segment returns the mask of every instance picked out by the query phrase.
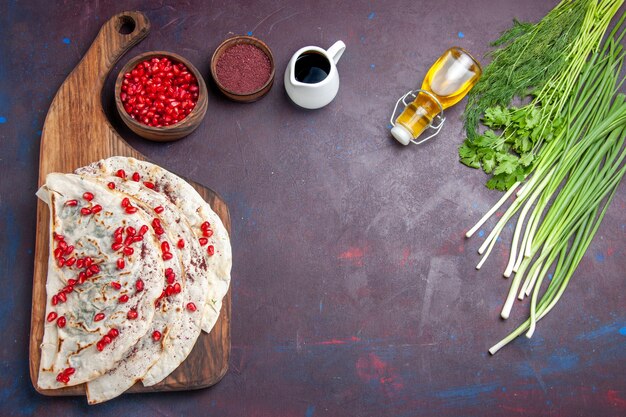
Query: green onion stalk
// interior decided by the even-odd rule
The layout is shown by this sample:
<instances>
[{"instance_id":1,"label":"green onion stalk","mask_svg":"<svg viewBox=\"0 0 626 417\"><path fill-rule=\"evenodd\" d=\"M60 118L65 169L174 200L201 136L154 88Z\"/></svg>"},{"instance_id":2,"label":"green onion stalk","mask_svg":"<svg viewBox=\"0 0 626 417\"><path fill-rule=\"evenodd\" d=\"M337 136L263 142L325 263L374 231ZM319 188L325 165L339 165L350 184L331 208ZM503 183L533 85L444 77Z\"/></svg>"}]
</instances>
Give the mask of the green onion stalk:
<instances>
[{"instance_id":1,"label":"green onion stalk","mask_svg":"<svg viewBox=\"0 0 626 417\"><path fill-rule=\"evenodd\" d=\"M535 332L537 322L553 308L562 295L599 226L613 196L626 171L624 142L626 135L626 97L618 92L623 81L619 77L624 60L624 52L620 43L626 32L617 33L625 16L620 20L603 45L581 67L576 77L567 78L571 86L564 89L566 98L555 112L565 123L554 139L545 144L530 176L522 181L517 181L502 198L465 236L471 237L497 209L504 205L517 190L517 195L478 251L484 255L477 267L482 266L505 226L519 213L512 241L512 247L504 275L508 277L514 274L509 292L501 313L502 318L508 318L516 298L531 297L529 318L508 336L489 350L493 354L525 331L528 338ZM552 278L543 290L545 278L553 268Z\"/></svg>"}]
</instances>

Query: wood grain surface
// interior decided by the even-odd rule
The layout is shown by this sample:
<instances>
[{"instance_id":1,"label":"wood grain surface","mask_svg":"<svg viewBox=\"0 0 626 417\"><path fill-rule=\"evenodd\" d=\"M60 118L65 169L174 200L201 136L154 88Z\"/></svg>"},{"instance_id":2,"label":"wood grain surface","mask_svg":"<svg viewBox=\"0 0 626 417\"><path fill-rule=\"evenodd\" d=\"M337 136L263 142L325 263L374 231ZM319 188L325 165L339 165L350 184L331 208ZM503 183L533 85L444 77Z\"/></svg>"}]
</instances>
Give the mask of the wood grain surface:
<instances>
[{"instance_id":1,"label":"wood grain surface","mask_svg":"<svg viewBox=\"0 0 626 417\"><path fill-rule=\"evenodd\" d=\"M79 167L104 158L118 155L147 160L141 154L131 147L120 137L109 123L102 109L100 95L106 77L116 62L127 50L147 36L151 24L144 14L139 12L124 12L115 15L105 23L87 52L59 89L47 113L41 140L38 186L44 184L47 173L56 172L71 172ZM221 315L210 334L202 333L192 351L183 364L159 384L146 388L138 382L129 392L163 391L197 389L213 385L223 377L227 370L230 351L230 324L231 294L230 289L223 301ZM47 206L39 200L37 207L37 221L33 284L31 327L29 352L30 378L36 390L45 395L84 395L85 389L84 384L56 390L41 390L36 387L40 360L40 344L43 337L46 296L45 286L47 273L49 226L49 215ZM230 219L228 209L224 202L214 191L189 181L220 217L230 234ZM135 28L128 34L121 33L123 24Z\"/></svg>"}]
</instances>

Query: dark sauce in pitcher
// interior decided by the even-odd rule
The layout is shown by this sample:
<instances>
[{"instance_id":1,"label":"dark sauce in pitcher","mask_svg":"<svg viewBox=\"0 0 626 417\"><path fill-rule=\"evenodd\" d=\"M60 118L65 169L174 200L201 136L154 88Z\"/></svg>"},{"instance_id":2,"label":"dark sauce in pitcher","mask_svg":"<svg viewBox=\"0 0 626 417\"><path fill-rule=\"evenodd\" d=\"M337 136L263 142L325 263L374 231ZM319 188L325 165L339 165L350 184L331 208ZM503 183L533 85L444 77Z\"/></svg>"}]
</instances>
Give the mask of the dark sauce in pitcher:
<instances>
[{"instance_id":1,"label":"dark sauce in pitcher","mask_svg":"<svg viewBox=\"0 0 626 417\"><path fill-rule=\"evenodd\" d=\"M323 81L329 75L331 67L330 63L324 55L314 51L310 51L302 54L297 58L295 66L295 77L297 81L305 83L314 84Z\"/></svg>"}]
</instances>

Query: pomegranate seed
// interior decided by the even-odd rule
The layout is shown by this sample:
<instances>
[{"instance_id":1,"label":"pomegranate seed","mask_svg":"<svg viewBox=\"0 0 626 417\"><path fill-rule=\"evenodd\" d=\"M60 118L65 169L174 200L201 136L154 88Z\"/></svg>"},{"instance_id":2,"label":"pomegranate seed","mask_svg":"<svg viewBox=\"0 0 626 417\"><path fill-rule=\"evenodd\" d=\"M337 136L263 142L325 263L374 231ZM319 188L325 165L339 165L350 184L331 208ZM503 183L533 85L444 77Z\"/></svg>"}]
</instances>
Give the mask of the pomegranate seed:
<instances>
[{"instance_id":1,"label":"pomegranate seed","mask_svg":"<svg viewBox=\"0 0 626 417\"><path fill-rule=\"evenodd\" d=\"M66 318L63 316L62 316L57 319L57 326L60 328L64 328L66 324Z\"/></svg>"},{"instance_id":2,"label":"pomegranate seed","mask_svg":"<svg viewBox=\"0 0 626 417\"><path fill-rule=\"evenodd\" d=\"M60 240L57 245L61 250L65 251L65 250L68 246L66 242L64 240Z\"/></svg>"},{"instance_id":3,"label":"pomegranate seed","mask_svg":"<svg viewBox=\"0 0 626 417\"><path fill-rule=\"evenodd\" d=\"M105 314L103 313L97 313L94 317L94 321L100 321L104 319L105 318Z\"/></svg>"},{"instance_id":4,"label":"pomegranate seed","mask_svg":"<svg viewBox=\"0 0 626 417\"><path fill-rule=\"evenodd\" d=\"M122 258L118 258L117 261L117 268L121 270L124 269L125 265L125 260Z\"/></svg>"},{"instance_id":5,"label":"pomegranate seed","mask_svg":"<svg viewBox=\"0 0 626 417\"><path fill-rule=\"evenodd\" d=\"M168 285L165 290L165 293L168 297L175 293L172 285Z\"/></svg>"},{"instance_id":6,"label":"pomegranate seed","mask_svg":"<svg viewBox=\"0 0 626 417\"><path fill-rule=\"evenodd\" d=\"M66 247L64 251L64 254L67 255L71 254L74 250L76 248L72 245L70 245Z\"/></svg>"},{"instance_id":7,"label":"pomegranate seed","mask_svg":"<svg viewBox=\"0 0 626 417\"><path fill-rule=\"evenodd\" d=\"M59 301L63 303L65 303L67 299L66 296L67 295L63 292L59 292L57 295Z\"/></svg>"},{"instance_id":8,"label":"pomegranate seed","mask_svg":"<svg viewBox=\"0 0 626 417\"><path fill-rule=\"evenodd\" d=\"M132 236L128 235L124 242L124 245L128 246L132 244L133 242L133 240L134 236Z\"/></svg>"},{"instance_id":9,"label":"pomegranate seed","mask_svg":"<svg viewBox=\"0 0 626 417\"><path fill-rule=\"evenodd\" d=\"M58 297L57 295L53 295L51 299L51 303L54 307L55 306L57 305L59 300L58 301Z\"/></svg>"},{"instance_id":10,"label":"pomegranate seed","mask_svg":"<svg viewBox=\"0 0 626 417\"><path fill-rule=\"evenodd\" d=\"M143 235L137 235L132 237L132 243L135 243L143 240Z\"/></svg>"},{"instance_id":11,"label":"pomegranate seed","mask_svg":"<svg viewBox=\"0 0 626 417\"><path fill-rule=\"evenodd\" d=\"M93 259L90 257L85 257L84 260L85 263L84 264L85 267L90 267L93 263Z\"/></svg>"},{"instance_id":12,"label":"pomegranate seed","mask_svg":"<svg viewBox=\"0 0 626 417\"><path fill-rule=\"evenodd\" d=\"M103 351L104 347L104 345L102 341L98 341L96 345L97 350L99 351Z\"/></svg>"},{"instance_id":13,"label":"pomegranate seed","mask_svg":"<svg viewBox=\"0 0 626 417\"><path fill-rule=\"evenodd\" d=\"M109 189L113 189L111 190L115 189L115 183L113 182L109 182L107 185Z\"/></svg>"},{"instance_id":14,"label":"pomegranate seed","mask_svg":"<svg viewBox=\"0 0 626 417\"><path fill-rule=\"evenodd\" d=\"M65 259L63 257L59 257L61 258L58 258L57 263L58 267L61 268L63 267L65 263Z\"/></svg>"},{"instance_id":15,"label":"pomegranate seed","mask_svg":"<svg viewBox=\"0 0 626 417\"><path fill-rule=\"evenodd\" d=\"M114 235L118 235L122 233L124 231L124 227L122 226L119 227L115 230Z\"/></svg>"},{"instance_id":16,"label":"pomegranate seed","mask_svg":"<svg viewBox=\"0 0 626 417\"><path fill-rule=\"evenodd\" d=\"M111 246L111 247L114 251L118 251L119 250L124 246L123 243L113 243Z\"/></svg>"},{"instance_id":17,"label":"pomegranate seed","mask_svg":"<svg viewBox=\"0 0 626 417\"><path fill-rule=\"evenodd\" d=\"M163 241L161 244L161 248L162 252L169 252L170 250L170 246L168 242L167 241Z\"/></svg>"},{"instance_id":18,"label":"pomegranate seed","mask_svg":"<svg viewBox=\"0 0 626 417\"><path fill-rule=\"evenodd\" d=\"M207 249L208 254L211 256L215 255L214 254L214 247L213 245L209 245Z\"/></svg>"},{"instance_id":19,"label":"pomegranate seed","mask_svg":"<svg viewBox=\"0 0 626 417\"><path fill-rule=\"evenodd\" d=\"M123 239L123 236L120 234L116 234L118 235L114 235L114 243L122 243Z\"/></svg>"},{"instance_id":20,"label":"pomegranate seed","mask_svg":"<svg viewBox=\"0 0 626 417\"><path fill-rule=\"evenodd\" d=\"M134 249L132 247L128 246L126 246L125 248L124 246L123 252L126 256L130 256L134 253Z\"/></svg>"},{"instance_id":21,"label":"pomegranate seed","mask_svg":"<svg viewBox=\"0 0 626 417\"><path fill-rule=\"evenodd\" d=\"M201 246L203 246L207 244L208 243L208 239L203 237L201 238L199 238L199 242Z\"/></svg>"},{"instance_id":22,"label":"pomegranate seed","mask_svg":"<svg viewBox=\"0 0 626 417\"><path fill-rule=\"evenodd\" d=\"M179 239L177 243L177 247L181 249L184 248L185 244L183 239Z\"/></svg>"},{"instance_id":23,"label":"pomegranate seed","mask_svg":"<svg viewBox=\"0 0 626 417\"><path fill-rule=\"evenodd\" d=\"M92 264L89 268L89 270L95 274L100 272L100 267L96 264Z\"/></svg>"},{"instance_id":24,"label":"pomegranate seed","mask_svg":"<svg viewBox=\"0 0 626 417\"><path fill-rule=\"evenodd\" d=\"M121 295L118 299L119 302L121 303L125 303L129 300L129 296L125 294L123 295Z\"/></svg>"},{"instance_id":25,"label":"pomegranate seed","mask_svg":"<svg viewBox=\"0 0 626 417\"><path fill-rule=\"evenodd\" d=\"M84 207L80 209L80 211L82 215L90 215L92 212L90 208Z\"/></svg>"},{"instance_id":26,"label":"pomegranate seed","mask_svg":"<svg viewBox=\"0 0 626 417\"><path fill-rule=\"evenodd\" d=\"M128 226L126 229L126 231L127 235L132 236L134 236L136 233L136 231L132 226Z\"/></svg>"},{"instance_id":27,"label":"pomegranate seed","mask_svg":"<svg viewBox=\"0 0 626 417\"><path fill-rule=\"evenodd\" d=\"M160 220L158 218L154 218L152 222L153 229L154 228L160 228L161 226Z\"/></svg>"},{"instance_id":28,"label":"pomegranate seed","mask_svg":"<svg viewBox=\"0 0 626 417\"><path fill-rule=\"evenodd\" d=\"M73 257L69 257L65 262L65 266L71 267L75 263L76 259Z\"/></svg>"},{"instance_id":29,"label":"pomegranate seed","mask_svg":"<svg viewBox=\"0 0 626 417\"><path fill-rule=\"evenodd\" d=\"M73 279L69 279L68 281L68 285L71 286L73 286L77 284L77 281Z\"/></svg>"},{"instance_id":30,"label":"pomegranate seed","mask_svg":"<svg viewBox=\"0 0 626 417\"><path fill-rule=\"evenodd\" d=\"M121 203L121 207L124 208L128 207L130 205L130 201L129 198L125 197L122 201Z\"/></svg>"},{"instance_id":31,"label":"pomegranate seed","mask_svg":"<svg viewBox=\"0 0 626 417\"><path fill-rule=\"evenodd\" d=\"M112 329L111 328L107 334L107 335L113 339L117 337L119 335L119 331L117 329L113 328Z\"/></svg>"},{"instance_id":32,"label":"pomegranate seed","mask_svg":"<svg viewBox=\"0 0 626 417\"><path fill-rule=\"evenodd\" d=\"M95 214L96 214L102 210L102 206L100 205L94 205L91 209L92 213Z\"/></svg>"},{"instance_id":33,"label":"pomegranate seed","mask_svg":"<svg viewBox=\"0 0 626 417\"><path fill-rule=\"evenodd\" d=\"M156 330L152 333L152 337L154 341L158 341L160 340L162 335L161 334L158 330Z\"/></svg>"},{"instance_id":34,"label":"pomegranate seed","mask_svg":"<svg viewBox=\"0 0 626 417\"><path fill-rule=\"evenodd\" d=\"M200 230L205 230L211 227L210 223L207 221L206 221L202 223L200 227L202 229Z\"/></svg>"},{"instance_id":35,"label":"pomegranate seed","mask_svg":"<svg viewBox=\"0 0 626 417\"><path fill-rule=\"evenodd\" d=\"M82 269L84 266L84 260L83 258L79 258L76 262L76 264L77 268Z\"/></svg>"},{"instance_id":36,"label":"pomegranate seed","mask_svg":"<svg viewBox=\"0 0 626 417\"><path fill-rule=\"evenodd\" d=\"M112 340L110 336L106 335L102 338L102 340L103 344L107 345L111 343Z\"/></svg>"},{"instance_id":37,"label":"pomegranate seed","mask_svg":"<svg viewBox=\"0 0 626 417\"><path fill-rule=\"evenodd\" d=\"M85 272L80 272L78 276L78 282L79 284L83 284L86 281L87 277Z\"/></svg>"},{"instance_id":38,"label":"pomegranate seed","mask_svg":"<svg viewBox=\"0 0 626 417\"><path fill-rule=\"evenodd\" d=\"M165 274L166 276L173 275L174 273L173 269L168 267L168 268L165 269Z\"/></svg>"},{"instance_id":39,"label":"pomegranate seed","mask_svg":"<svg viewBox=\"0 0 626 417\"><path fill-rule=\"evenodd\" d=\"M124 170L123 169L119 169L116 173L116 176L124 179L126 178L126 174Z\"/></svg>"},{"instance_id":40,"label":"pomegranate seed","mask_svg":"<svg viewBox=\"0 0 626 417\"><path fill-rule=\"evenodd\" d=\"M58 258L62 256L63 254L63 250L60 248L56 248L53 253L54 254L54 258Z\"/></svg>"},{"instance_id":41,"label":"pomegranate seed","mask_svg":"<svg viewBox=\"0 0 626 417\"><path fill-rule=\"evenodd\" d=\"M203 231L203 236L207 237L207 238L212 236L213 234L213 230L211 229L206 229L204 230Z\"/></svg>"},{"instance_id":42,"label":"pomegranate seed","mask_svg":"<svg viewBox=\"0 0 626 417\"><path fill-rule=\"evenodd\" d=\"M162 213L164 210L165 209L161 206L158 206L154 208L154 211L158 214Z\"/></svg>"},{"instance_id":43,"label":"pomegranate seed","mask_svg":"<svg viewBox=\"0 0 626 417\"><path fill-rule=\"evenodd\" d=\"M173 257L172 253L168 252L166 252L162 254L162 259L166 261L172 259Z\"/></svg>"},{"instance_id":44,"label":"pomegranate seed","mask_svg":"<svg viewBox=\"0 0 626 417\"><path fill-rule=\"evenodd\" d=\"M56 312L50 312L47 317L47 321L50 322L51 322L57 319L58 315Z\"/></svg>"},{"instance_id":45,"label":"pomegranate seed","mask_svg":"<svg viewBox=\"0 0 626 417\"><path fill-rule=\"evenodd\" d=\"M155 188L155 184L151 182L146 181L146 182L142 183L145 184L143 185L150 189L154 189Z\"/></svg>"},{"instance_id":46,"label":"pomegranate seed","mask_svg":"<svg viewBox=\"0 0 626 417\"><path fill-rule=\"evenodd\" d=\"M157 235L161 235L164 234L164 229L160 227L156 228L154 230Z\"/></svg>"},{"instance_id":47,"label":"pomegranate seed","mask_svg":"<svg viewBox=\"0 0 626 417\"><path fill-rule=\"evenodd\" d=\"M125 208L125 212L128 214L133 214L137 212L138 210L137 208L132 206L129 206Z\"/></svg>"},{"instance_id":48,"label":"pomegranate seed","mask_svg":"<svg viewBox=\"0 0 626 417\"><path fill-rule=\"evenodd\" d=\"M69 381L69 376L74 373L73 372L68 374L66 369L58 374L56 377L56 381L67 384ZM73 368L67 368L70 369L75 369Z\"/></svg>"},{"instance_id":49,"label":"pomegranate seed","mask_svg":"<svg viewBox=\"0 0 626 417\"><path fill-rule=\"evenodd\" d=\"M135 285L137 292L139 292L143 291L144 287L144 283L141 279L137 279Z\"/></svg>"},{"instance_id":50,"label":"pomegranate seed","mask_svg":"<svg viewBox=\"0 0 626 417\"><path fill-rule=\"evenodd\" d=\"M168 284L173 284L175 280L175 275L171 274L173 275L170 275L166 276L166 277Z\"/></svg>"},{"instance_id":51,"label":"pomegranate seed","mask_svg":"<svg viewBox=\"0 0 626 417\"><path fill-rule=\"evenodd\" d=\"M139 230L138 234L142 236L149 230L149 227L147 225L143 225Z\"/></svg>"},{"instance_id":52,"label":"pomegranate seed","mask_svg":"<svg viewBox=\"0 0 626 417\"><path fill-rule=\"evenodd\" d=\"M71 367L67 367L63 372L64 375L69 376L73 375L75 372L75 368Z\"/></svg>"},{"instance_id":53,"label":"pomegranate seed","mask_svg":"<svg viewBox=\"0 0 626 417\"><path fill-rule=\"evenodd\" d=\"M138 172L134 172L132 175L132 179L137 182L140 180L140 174Z\"/></svg>"},{"instance_id":54,"label":"pomegranate seed","mask_svg":"<svg viewBox=\"0 0 626 417\"><path fill-rule=\"evenodd\" d=\"M173 286L173 290L175 294L177 294L181 292L181 287L179 283L175 283Z\"/></svg>"},{"instance_id":55,"label":"pomegranate seed","mask_svg":"<svg viewBox=\"0 0 626 417\"><path fill-rule=\"evenodd\" d=\"M74 288L73 287L72 285L68 285L66 286L62 289L63 293L64 293L68 294L72 292Z\"/></svg>"},{"instance_id":56,"label":"pomegranate seed","mask_svg":"<svg viewBox=\"0 0 626 417\"><path fill-rule=\"evenodd\" d=\"M130 309L127 314L127 318L131 320L136 319L138 315L137 311L134 309Z\"/></svg>"},{"instance_id":57,"label":"pomegranate seed","mask_svg":"<svg viewBox=\"0 0 626 417\"><path fill-rule=\"evenodd\" d=\"M85 192L83 195L83 199L87 200L85 201L89 201L93 200L94 196L94 194L90 192Z\"/></svg>"},{"instance_id":58,"label":"pomegranate seed","mask_svg":"<svg viewBox=\"0 0 626 417\"><path fill-rule=\"evenodd\" d=\"M65 202L65 205L68 206L77 206L78 202L77 200L73 199L71 200L69 200Z\"/></svg>"},{"instance_id":59,"label":"pomegranate seed","mask_svg":"<svg viewBox=\"0 0 626 417\"><path fill-rule=\"evenodd\" d=\"M121 288L121 284L119 282L115 282L115 281L110 283L111 287L112 287L116 290L120 290Z\"/></svg>"},{"instance_id":60,"label":"pomegranate seed","mask_svg":"<svg viewBox=\"0 0 626 417\"><path fill-rule=\"evenodd\" d=\"M93 272L89 269L87 269L84 271L87 278L91 278L89 277L93 276Z\"/></svg>"},{"instance_id":61,"label":"pomegranate seed","mask_svg":"<svg viewBox=\"0 0 626 417\"><path fill-rule=\"evenodd\" d=\"M196 305L192 302L191 302L186 305L187 310L192 311L190 312L195 312L197 310Z\"/></svg>"}]
</instances>

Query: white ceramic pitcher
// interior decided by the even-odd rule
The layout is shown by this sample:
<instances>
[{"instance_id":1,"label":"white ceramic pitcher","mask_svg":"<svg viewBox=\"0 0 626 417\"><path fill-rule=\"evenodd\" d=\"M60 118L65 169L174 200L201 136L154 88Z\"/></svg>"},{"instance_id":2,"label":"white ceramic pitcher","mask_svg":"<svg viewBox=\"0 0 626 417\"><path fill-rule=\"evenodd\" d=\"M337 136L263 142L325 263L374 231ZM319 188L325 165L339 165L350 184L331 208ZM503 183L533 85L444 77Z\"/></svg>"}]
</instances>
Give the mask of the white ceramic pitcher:
<instances>
[{"instance_id":1,"label":"white ceramic pitcher","mask_svg":"<svg viewBox=\"0 0 626 417\"><path fill-rule=\"evenodd\" d=\"M339 77L336 65L347 46L340 39L327 50L314 46L307 46L300 49L293 55L286 69L284 77L284 84L288 95L294 103L304 108L311 109L317 109L326 106L335 98L339 88ZM302 68L298 67L308 66L302 63L312 58L319 64L319 68L314 68L317 72L316 76L307 77L302 75Z\"/></svg>"}]
</instances>

